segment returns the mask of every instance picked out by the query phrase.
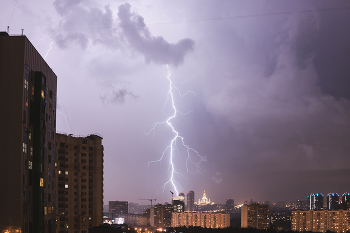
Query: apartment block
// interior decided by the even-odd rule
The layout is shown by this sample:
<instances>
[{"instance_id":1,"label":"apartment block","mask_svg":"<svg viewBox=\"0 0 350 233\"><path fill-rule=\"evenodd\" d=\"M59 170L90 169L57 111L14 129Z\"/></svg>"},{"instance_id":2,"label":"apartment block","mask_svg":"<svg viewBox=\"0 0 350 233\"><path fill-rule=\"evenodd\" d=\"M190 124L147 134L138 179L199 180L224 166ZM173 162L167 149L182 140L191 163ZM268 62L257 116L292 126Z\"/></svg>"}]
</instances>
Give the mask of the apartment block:
<instances>
[{"instance_id":1,"label":"apartment block","mask_svg":"<svg viewBox=\"0 0 350 233\"><path fill-rule=\"evenodd\" d=\"M270 219L270 206L268 205L261 205L257 203L252 203L254 204L247 205L243 205L241 209L241 228L245 228L269 229Z\"/></svg>"},{"instance_id":2,"label":"apartment block","mask_svg":"<svg viewBox=\"0 0 350 233\"><path fill-rule=\"evenodd\" d=\"M324 232L328 231L340 233L342 232L346 232L350 231L350 210L335 210L331 211L327 210L321 211L314 211L312 210L308 211L304 211L299 210L295 211L292 211L292 231L305 231L320 232Z\"/></svg>"},{"instance_id":3,"label":"apartment block","mask_svg":"<svg viewBox=\"0 0 350 233\"><path fill-rule=\"evenodd\" d=\"M175 211L172 215L172 227L191 226L198 226L204 228L225 228L230 226L230 214L219 213L205 212L186 212L188 211L180 213L176 212Z\"/></svg>"},{"instance_id":4,"label":"apartment block","mask_svg":"<svg viewBox=\"0 0 350 233\"><path fill-rule=\"evenodd\" d=\"M55 149L56 115L56 99L57 77L49 66L28 39L25 35L12 36L5 32L0 32L0 104L1 108L0 121L0 146L1 150L0 157L0 186L1 190L0 207L0 232L10 232L51 233L55 232L55 216L54 212L55 204Z\"/></svg>"},{"instance_id":5,"label":"apartment block","mask_svg":"<svg viewBox=\"0 0 350 233\"><path fill-rule=\"evenodd\" d=\"M56 199L56 218L57 220L56 233L87 233L89 227L93 227L102 224L103 210L103 152L102 137L96 134L92 134L85 137L62 134L56 133L56 140L57 167L55 168L57 194Z\"/></svg>"}]
</instances>

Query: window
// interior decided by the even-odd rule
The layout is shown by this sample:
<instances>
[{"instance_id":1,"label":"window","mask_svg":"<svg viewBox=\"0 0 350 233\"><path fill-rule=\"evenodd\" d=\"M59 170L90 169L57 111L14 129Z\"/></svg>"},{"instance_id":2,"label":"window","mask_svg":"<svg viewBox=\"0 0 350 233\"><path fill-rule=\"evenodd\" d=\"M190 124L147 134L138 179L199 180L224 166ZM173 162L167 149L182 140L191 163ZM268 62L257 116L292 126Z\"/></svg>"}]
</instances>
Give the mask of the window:
<instances>
[{"instance_id":1,"label":"window","mask_svg":"<svg viewBox=\"0 0 350 233\"><path fill-rule=\"evenodd\" d=\"M68 184L65 184L65 189L68 189Z\"/></svg>"},{"instance_id":2,"label":"window","mask_svg":"<svg viewBox=\"0 0 350 233\"><path fill-rule=\"evenodd\" d=\"M31 171L32 169L32 161L28 161L28 167Z\"/></svg>"},{"instance_id":3,"label":"window","mask_svg":"<svg viewBox=\"0 0 350 233\"><path fill-rule=\"evenodd\" d=\"M68 171L65 171L65 175L68 175Z\"/></svg>"},{"instance_id":4,"label":"window","mask_svg":"<svg viewBox=\"0 0 350 233\"><path fill-rule=\"evenodd\" d=\"M25 143L23 143L23 152L26 153L27 153L27 144Z\"/></svg>"},{"instance_id":5,"label":"window","mask_svg":"<svg viewBox=\"0 0 350 233\"><path fill-rule=\"evenodd\" d=\"M44 187L44 178L40 178L40 187Z\"/></svg>"},{"instance_id":6,"label":"window","mask_svg":"<svg viewBox=\"0 0 350 233\"><path fill-rule=\"evenodd\" d=\"M82 146L82 150L86 150L86 147L84 146Z\"/></svg>"},{"instance_id":7,"label":"window","mask_svg":"<svg viewBox=\"0 0 350 233\"><path fill-rule=\"evenodd\" d=\"M41 96L44 100L45 98L45 94L44 90L41 90Z\"/></svg>"}]
</instances>

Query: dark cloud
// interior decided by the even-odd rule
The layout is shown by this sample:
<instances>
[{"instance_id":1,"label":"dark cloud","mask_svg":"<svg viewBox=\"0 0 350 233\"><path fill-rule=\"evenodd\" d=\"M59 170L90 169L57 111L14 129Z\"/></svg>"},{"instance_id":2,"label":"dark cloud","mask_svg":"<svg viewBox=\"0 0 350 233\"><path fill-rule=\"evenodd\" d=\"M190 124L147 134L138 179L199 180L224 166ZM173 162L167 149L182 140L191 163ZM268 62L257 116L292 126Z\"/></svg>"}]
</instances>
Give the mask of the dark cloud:
<instances>
[{"instance_id":1,"label":"dark cloud","mask_svg":"<svg viewBox=\"0 0 350 233\"><path fill-rule=\"evenodd\" d=\"M183 63L185 57L187 53L193 50L194 46L194 41L190 39L183 39L174 44L167 42L163 37L159 36L158 37L152 36L145 23L143 17L135 13L131 13L131 4L125 3L119 7L118 17L120 21L119 25L120 25L128 42L131 47L143 55L147 63L152 62L159 64L167 64L177 66Z\"/></svg>"},{"instance_id":2,"label":"dark cloud","mask_svg":"<svg viewBox=\"0 0 350 233\"><path fill-rule=\"evenodd\" d=\"M121 104L125 103L126 97L128 96L133 99L137 99L140 97L125 89L119 89L118 91L114 90L108 95L100 95L100 97L101 101L105 104L112 103Z\"/></svg>"},{"instance_id":3,"label":"dark cloud","mask_svg":"<svg viewBox=\"0 0 350 233\"><path fill-rule=\"evenodd\" d=\"M161 36L153 36L147 27L142 17L136 13L131 12L131 5L127 3L119 6L118 18L119 22L119 28L114 22L113 13L109 6L105 6L105 12L95 7L87 7L82 5L80 0L71 1L61 0L55 0L54 5L56 10L62 17L58 31L51 30L56 42L60 48L67 48L70 43L75 42L80 45L82 49L86 49L89 42L96 43L100 43L108 47L115 48L122 43L129 47L133 50L143 55L146 63L153 62L157 64L167 64L177 66L183 63L186 55L194 49L194 40L186 38L181 40L176 43L169 43ZM99 33L95 33L96 29Z\"/></svg>"},{"instance_id":4,"label":"dark cloud","mask_svg":"<svg viewBox=\"0 0 350 233\"><path fill-rule=\"evenodd\" d=\"M50 29L50 32L56 43L60 48L64 49L74 42L81 46L82 49L86 49L89 43L98 44L102 44L110 48L118 47L118 38L113 21L113 13L108 5L105 6L104 12L96 7L84 7L79 4L82 1L76 1L72 2L68 1L56 1L54 4L56 10L62 17L57 29Z\"/></svg>"},{"instance_id":5,"label":"dark cloud","mask_svg":"<svg viewBox=\"0 0 350 233\"><path fill-rule=\"evenodd\" d=\"M72 10L74 10L74 6L76 6L83 0L57 0L53 3L54 5L56 10L60 15L64 15L69 13Z\"/></svg>"}]
</instances>

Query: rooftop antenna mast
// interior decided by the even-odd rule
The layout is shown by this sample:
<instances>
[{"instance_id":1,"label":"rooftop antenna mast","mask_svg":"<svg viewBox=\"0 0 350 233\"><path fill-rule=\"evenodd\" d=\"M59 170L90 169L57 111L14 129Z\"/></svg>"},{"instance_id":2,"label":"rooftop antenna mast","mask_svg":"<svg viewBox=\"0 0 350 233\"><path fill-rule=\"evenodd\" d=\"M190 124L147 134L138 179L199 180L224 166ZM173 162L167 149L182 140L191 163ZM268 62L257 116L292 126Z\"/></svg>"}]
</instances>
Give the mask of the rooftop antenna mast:
<instances>
[{"instance_id":1,"label":"rooftop antenna mast","mask_svg":"<svg viewBox=\"0 0 350 233\"><path fill-rule=\"evenodd\" d=\"M173 203L173 196L174 192L170 191L170 192L172 195L172 205Z\"/></svg>"}]
</instances>

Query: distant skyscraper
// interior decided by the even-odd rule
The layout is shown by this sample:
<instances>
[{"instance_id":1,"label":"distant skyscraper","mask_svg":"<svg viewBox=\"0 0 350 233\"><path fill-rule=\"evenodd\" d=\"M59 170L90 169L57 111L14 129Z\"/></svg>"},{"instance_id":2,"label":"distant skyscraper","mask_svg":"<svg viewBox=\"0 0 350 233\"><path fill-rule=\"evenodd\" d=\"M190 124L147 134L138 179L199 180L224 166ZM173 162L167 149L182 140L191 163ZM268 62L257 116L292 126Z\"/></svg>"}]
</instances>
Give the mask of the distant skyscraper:
<instances>
[{"instance_id":1,"label":"distant skyscraper","mask_svg":"<svg viewBox=\"0 0 350 233\"><path fill-rule=\"evenodd\" d=\"M323 208L323 194L321 193L315 193L310 195L310 210L322 210Z\"/></svg>"},{"instance_id":2,"label":"distant skyscraper","mask_svg":"<svg viewBox=\"0 0 350 233\"><path fill-rule=\"evenodd\" d=\"M257 203L252 203L254 204L247 205L243 205L241 209L241 228L245 228L269 229L270 217L270 206L268 205L261 205Z\"/></svg>"},{"instance_id":3,"label":"distant skyscraper","mask_svg":"<svg viewBox=\"0 0 350 233\"><path fill-rule=\"evenodd\" d=\"M187 211L194 211L194 199L195 201L194 190L193 192L192 190L188 192L187 197Z\"/></svg>"},{"instance_id":4,"label":"distant skyscraper","mask_svg":"<svg viewBox=\"0 0 350 233\"><path fill-rule=\"evenodd\" d=\"M227 213L234 213L234 199L228 199L226 200L225 211Z\"/></svg>"},{"instance_id":5,"label":"distant skyscraper","mask_svg":"<svg viewBox=\"0 0 350 233\"><path fill-rule=\"evenodd\" d=\"M334 207L337 205L339 205L339 195L336 193L329 193L327 196L327 209L330 210L334 210Z\"/></svg>"},{"instance_id":6,"label":"distant skyscraper","mask_svg":"<svg viewBox=\"0 0 350 233\"><path fill-rule=\"evenodd\" d=\"M56 103L57 77L26 36L10 36L5 32L0 32L0 104L1 108L0 121L0 149L0 186L1 190L0 199L0 232L45 233L55 233L55 182L54 178L55 162Z\"/></svg>"},{"instance_id":7,"label":"distant skyscraper","mask_svg":"<svg viewBox=\"0 0 350 233\"><path fill-rule=\"evenodd\" d=\"M109 216L114 219L117 218L126 217L127 214L128 216L128 202L126 201L109 201Z\"/></svg>"},{"instance_id":8,"label":"distant skyscraper","mask_svg":"<svg viewBox=\"0 0 350 233\"><path fill-rule=\"evenodd\" d=\"M56 187L58 195L56 197L56 218L57 222L56 233L87 233L89 227L97 226L101 224L103 216L103 152L102 137L93 134L85 137L75 137L71 135L60 134L56 133L57 166L55 170L56 178Z\"/></svg>"}]
</instances>

